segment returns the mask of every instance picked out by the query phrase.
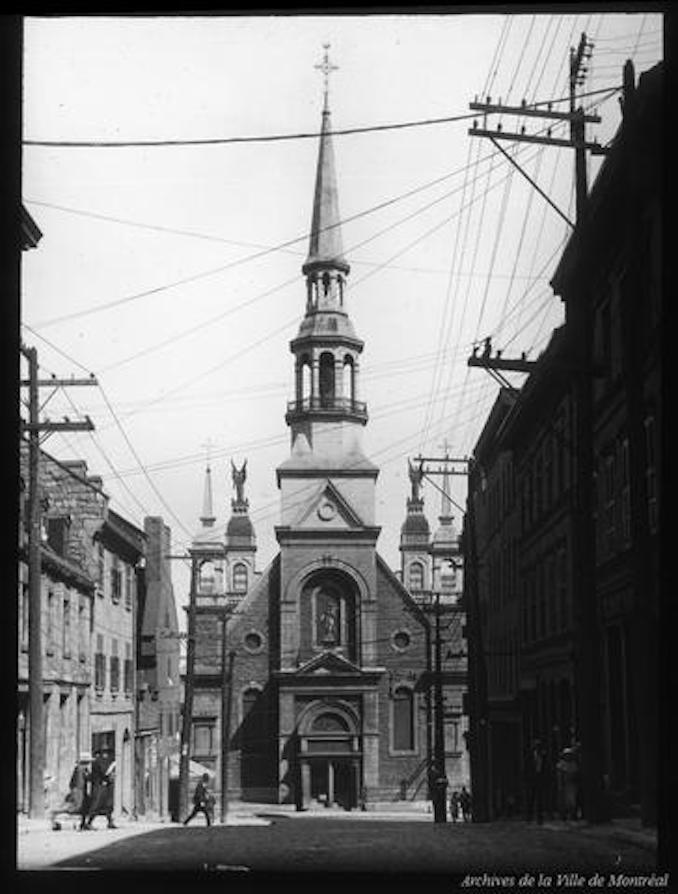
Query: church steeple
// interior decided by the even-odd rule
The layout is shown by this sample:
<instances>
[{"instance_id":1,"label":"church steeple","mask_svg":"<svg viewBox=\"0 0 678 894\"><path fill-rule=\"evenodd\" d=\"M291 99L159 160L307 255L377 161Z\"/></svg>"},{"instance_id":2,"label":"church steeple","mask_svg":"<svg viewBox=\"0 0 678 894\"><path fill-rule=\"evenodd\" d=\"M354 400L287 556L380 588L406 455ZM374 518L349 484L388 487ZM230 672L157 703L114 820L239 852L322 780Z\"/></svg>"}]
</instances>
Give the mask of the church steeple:
<instances>
[{"instance_id":1,"label":"church steeple","mask_svg":"<svg viewBox=\"0 0 678 894\"><path fill-rule=\"evenodd\" d=\"M328 53L329 45L325 45L323 62L316 66L323 72L325 80L321 130L319 144L308 255L302 269L306 282L306 306L297 337L289 345L295 357L295 400L288 404L286 420L291 429L293 448L299 451L355 453L359 450L356 429L367 422L366 404L358 399L359 357L364 345L356 335L345 308L346 279L351 269L343 255L336 172L333 147L327 83L329 73L338 67L330 63Z\"/></svg>"},{"instance_id":2,"label":"church steeple","mask_svg":"<svg viewBox=\"0 0 678 894\"><path fill-rule=\"evenodd\" d=\"M326 44L323 62L315 67L322 70L325 78L321 131L317 165L310 239L308 256L302 270L306 277L323 270L331 275L333 271L348 274L350 269L343 256L343 250L333 145L331 133L331 124L328 89L328 75L339 67L330 63L328 55L329 44ZM343 289L330 289L330 297L337 298L343 305ZM343 285L342 278L338 277L339 286ZM327 296L324 289L321 298Z\"/></svg>"}]
</instances>

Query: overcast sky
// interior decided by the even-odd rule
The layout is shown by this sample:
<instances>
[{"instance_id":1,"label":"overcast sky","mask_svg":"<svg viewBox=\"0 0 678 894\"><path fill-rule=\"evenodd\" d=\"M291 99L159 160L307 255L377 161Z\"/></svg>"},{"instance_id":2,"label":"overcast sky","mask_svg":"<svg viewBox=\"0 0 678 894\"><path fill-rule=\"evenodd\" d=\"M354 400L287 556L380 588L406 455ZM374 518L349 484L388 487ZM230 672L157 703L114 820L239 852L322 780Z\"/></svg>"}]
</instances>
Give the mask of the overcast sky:
<instances>
[{"instance_id":1,"label":"overcast sky","mask_svg":"<svg viewBox=\"0 0 678 894\"><path fill-rule=\"evenodd\" d=\"M90 414L97 432L50 436L43 447L59 459L85 458L91 473L102 475L114 509L141 526L145 514L162 515L172 529L174 553L183 553L198 525L208 440L219 524L230 514L230 461L248 461L247 493L258 540L260 570L275 556L279 503L274 469L290 454L285 402L293 398L293 359L288 347L305 309L305 288L301 270L308 244L318 138L187 145L92 147L24 145L23 200L44 235L38 247L23 258L22 339L38 348L42 373L96 374L101 388L74 388L51 399L46 416ZM662 58L661 15L628 14L423 15L26 18L24 66L24 140L47 142L163 142L315 134L321 125L323 44L331 44L330 108L335 131L469 115L469 102L486 95L507 104L567 98L569 52L584 32L595 43L582 93L618 87L625 58L634 58L638 75ZM408 494L407 457L441 454L445 440L452 456L469 456L499 387L485 371L465 366L474 342L489 335L506 356L539 356L563 313L548 284L570 227L487 139L468 136L469 119L342 135L334 136L345 254L351 265L347 309L365 346L361 367L362 394L371 416L363 437L366 454L381 467L377 489L378 549L393 568L399 567L398 539ZM574 217L572 151L504 141L503 145L570 220ZM587 132L605 145L619 124L618 92L583 97L603 118ZM503 130L538 133L546 121L503 115ZM176 600L183 605L189 580L183 562L174 561ZM434 528L441 496L426 484L424 506ZM453 498L465 502L464 478L454 478ZM589 161L590 181L602 164L598 158ZM564 126L555 124L552 136L568 136Z\"/></svg>"}]
</instances>

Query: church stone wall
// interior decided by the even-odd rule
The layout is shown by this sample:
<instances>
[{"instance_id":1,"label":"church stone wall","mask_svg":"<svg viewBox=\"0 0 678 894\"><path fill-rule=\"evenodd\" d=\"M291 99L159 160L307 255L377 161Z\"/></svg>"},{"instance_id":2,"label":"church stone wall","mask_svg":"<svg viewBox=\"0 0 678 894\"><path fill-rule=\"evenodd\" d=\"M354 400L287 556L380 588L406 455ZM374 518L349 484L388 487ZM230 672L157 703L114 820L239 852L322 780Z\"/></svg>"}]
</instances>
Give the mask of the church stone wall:
<instances>
[{"instance_id":1,"label":"church stone wall","mask_svg":"<svg viewBox=\"0 0 678 894\"><path fill-rule=\"evenodd\" d=\"M373 800L414 800L427 798L426 758L427 754L426 721L426 700L422 677L427 665L427 643L425 623L416 609L405 600L409 599L399 587L398 582L380 568L378 574L378 603L377 626L378 664L387 669L379 685L378 723L379 735L379 791L372 796ZM414 748L410 753L397 753L393 746L393 696L399 685L411 689L414 696L415 723ZM403 649L402 644L403 633L409 637L409 644Z\"/></svg>"}]
</instances>

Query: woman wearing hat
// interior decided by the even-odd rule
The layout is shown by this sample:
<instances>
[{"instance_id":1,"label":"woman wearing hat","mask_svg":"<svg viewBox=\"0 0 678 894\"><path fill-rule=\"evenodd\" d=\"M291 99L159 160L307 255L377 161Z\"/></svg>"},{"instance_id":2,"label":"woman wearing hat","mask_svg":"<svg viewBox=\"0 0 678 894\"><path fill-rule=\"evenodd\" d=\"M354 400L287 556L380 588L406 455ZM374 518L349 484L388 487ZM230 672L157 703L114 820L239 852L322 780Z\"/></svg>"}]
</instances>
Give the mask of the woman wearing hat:
<instances>
[{"instance_id":1,"label":"woman wearing hat","mask_svg":"<svg viewBox=\"0 0 678 894\"><path fill-rule=\"evenodd\" d=\"M91 763L92 757L89 752L81 752L72 774L69 784L69 792L61 805L51 811L52 829L56 831L61 829L61 825L56 819L58 814L80 815L79 831L87 828L86 822L90 807L91 793Z\"/></svg>"}]
</instances>

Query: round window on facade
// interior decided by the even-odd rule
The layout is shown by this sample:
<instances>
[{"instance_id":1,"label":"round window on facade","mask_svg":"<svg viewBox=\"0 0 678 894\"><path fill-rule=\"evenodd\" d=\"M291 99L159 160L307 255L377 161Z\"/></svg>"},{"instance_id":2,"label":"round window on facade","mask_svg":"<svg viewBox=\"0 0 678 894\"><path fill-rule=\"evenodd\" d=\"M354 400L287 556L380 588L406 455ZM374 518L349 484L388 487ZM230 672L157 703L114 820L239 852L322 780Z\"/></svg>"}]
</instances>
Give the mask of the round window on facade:
<instances>
[{"instance_id":1,"label":"round window on facade","mask_svg":"<svg viewBox=\"0 0 678 894\"><path fill-rule=\"evenodd\" d=\"M411 640L410 634L404 630L400 630L394 633L392 638L393 646L399 651L405 651L410 646Z\"/></svg>"},{"instance_id":2,"label":"round window on facade","mask_svg":"<svg viewBox=\"0 0 678 894\"><path fill-rule=\"evenodd\" d=\"M263 637L258 631L250 631L245 636L243 641L246 649L251 652L257 652L261 650L263 646Z\"/></svg>"}]
</instances>

